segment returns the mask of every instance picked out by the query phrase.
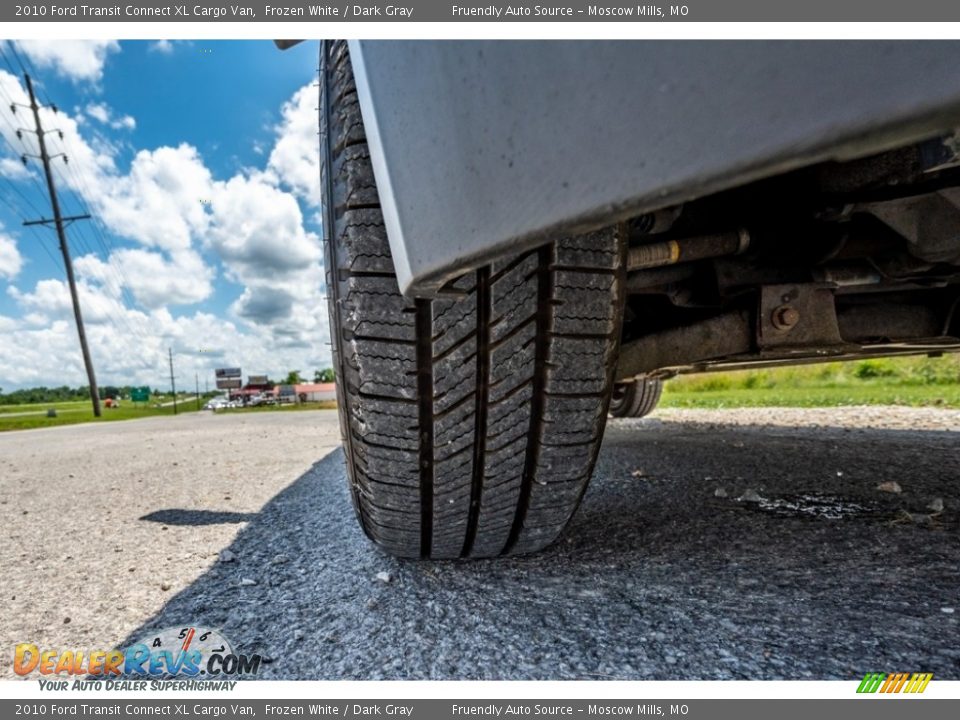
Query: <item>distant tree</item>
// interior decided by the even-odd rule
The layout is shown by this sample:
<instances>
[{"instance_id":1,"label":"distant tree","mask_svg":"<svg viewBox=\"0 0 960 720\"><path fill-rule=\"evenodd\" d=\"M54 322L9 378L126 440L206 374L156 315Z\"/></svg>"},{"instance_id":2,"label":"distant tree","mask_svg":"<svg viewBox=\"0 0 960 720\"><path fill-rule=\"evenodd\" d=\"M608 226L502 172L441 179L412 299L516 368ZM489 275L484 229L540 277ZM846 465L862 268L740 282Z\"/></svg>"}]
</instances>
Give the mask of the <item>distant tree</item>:
<instances>
[{"instance_id":1,"label":"distant tree","mask_svg":"<svg viewBox=\"0 0 960 720\"><path fill-rule=\"evenodd\" d=\"M122 390L115 386L106 385L99 388L99 392L101 399L112 398L119 398L122 394Z\"/></svg>"},{"instance_id":2,"label":"distant tree","mask_svg":"<svg viewBox=\"0 0 960 720\"><path fill-rule=\"evenodd\" d=\"M329 383L334 381L335 377L334 372L332 368L326 368L314 371L314 382L319 383Z\"/></svg>"},{"instance_id":3,"label":"distant tree","mask_svg":"<svg viewBox=\"0 0 960 720\"><path fill-rule=\"evenodd\" d=\"M302 380L299 370L293 370L289 371L283 384L291 385L300 384Z\"/></svg>"}]
</instances>

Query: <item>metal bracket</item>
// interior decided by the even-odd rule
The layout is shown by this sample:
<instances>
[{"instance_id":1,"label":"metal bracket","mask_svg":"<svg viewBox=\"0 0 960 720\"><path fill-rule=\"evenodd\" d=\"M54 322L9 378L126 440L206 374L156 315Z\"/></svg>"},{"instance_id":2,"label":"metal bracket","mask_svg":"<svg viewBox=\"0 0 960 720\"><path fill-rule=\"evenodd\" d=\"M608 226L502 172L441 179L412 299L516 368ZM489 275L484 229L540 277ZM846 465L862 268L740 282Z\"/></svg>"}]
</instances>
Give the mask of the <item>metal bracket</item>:
<instances>
[{"instance_id":1,"label":"metal bracket","mask_svg":"<svg viewBox=\"0 0 960 720\"><path fill-rule=\"evenodd\" d=\"M832 288L830 284L813 283L803 284L766 285L761 288L757 329L757 344L762 349L802 346L808 349L819 346L831 348L843 344L839 330Z\"/></svg>"}]
</instances>

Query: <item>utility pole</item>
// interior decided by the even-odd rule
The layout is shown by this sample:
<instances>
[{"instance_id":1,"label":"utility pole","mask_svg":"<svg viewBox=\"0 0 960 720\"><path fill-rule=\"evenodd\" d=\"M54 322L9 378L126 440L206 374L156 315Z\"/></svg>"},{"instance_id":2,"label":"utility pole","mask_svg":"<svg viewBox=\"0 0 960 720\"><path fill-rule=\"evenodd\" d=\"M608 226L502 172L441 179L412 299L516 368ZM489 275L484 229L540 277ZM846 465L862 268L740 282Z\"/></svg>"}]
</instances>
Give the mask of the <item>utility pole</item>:
<instances>
[{"instance_id":1,"label":"utility pole","mask_svg":"<svg viewBox=\"0 0 960 720\"><path fill-rule=\"evenodd\" d=\"M38 143L54 218L25 222L24 225L48 224L53 223L56 229L70 291L75 319L89 386L94 416L101 417L100 398L94 370L87 342L71 258L65 231L66 225L75 220L88 219L89 215L62 217L55 185L50 166L50 157L47 151L45 136L30 76L25 73L25 78L30 100L30 107L33 115ZM26 164L26 154L22 157ZM63 161L67 161L66 154Z\"/></svg>"},{"instance_id":2,"label":"utility pole","mask_svg":"<svg viewBox=\"0 0 960 720\"><path fill-rule=\"evenodd\" d=\"M199 383L198 374L199 373L195 372L195 382L196 404L196 408L199 412L200 408L200 404Z\"/></svg>"},{"instance_id":3,"label":"utility pole","mask_svg":"<svg viewBox=\"0 0 960 720\"><path fill-rule=\"evenodd\" d=\"M173 395L173 407L174 415L177 415L177 402L174 371L172 355L172 348L168 348L169 361L171 386Z\"/></svg>"}]
</instances>

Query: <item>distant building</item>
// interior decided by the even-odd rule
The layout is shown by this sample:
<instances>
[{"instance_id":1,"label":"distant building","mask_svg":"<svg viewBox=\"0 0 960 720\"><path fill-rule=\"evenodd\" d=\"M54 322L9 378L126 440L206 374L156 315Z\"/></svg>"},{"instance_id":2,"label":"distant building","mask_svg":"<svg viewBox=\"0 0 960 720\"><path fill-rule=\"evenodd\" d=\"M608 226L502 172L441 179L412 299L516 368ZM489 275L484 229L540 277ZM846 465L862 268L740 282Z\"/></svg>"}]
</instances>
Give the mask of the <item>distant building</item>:
<instances>
[{"instance_id":1,"label":"distant building","mask_svg":"<svg viewBox=\"0 0 960 720\"><path fill-rule=\"evenodd\" d=\"M229 394L231 400L239 400L246 404L252 399L256 397L275 394L275 388L273 384L269 382L266 376L250 376L246 385L239 389L231 391Z\"/></svg>"},{"instance_id":2,"label":"distant building","mask_svg":"<svg viewBox=\"0 0 960 720\"><path fill-rule=\"evenodd\" d=\"M257 397L273 396L281 403L297 403L318 402L336 400L336 383L303 383L294 385L286 384L281 385L255 386L248 385L230 393L230 398L242 401L246 404Z\"/></svg>"},{"instance_id":3,"label":"distant building","mask_svg":"<svg viewBox=\"0 0 960 720\"><path fill-rule=\"evenodd\" d=\"M335 383L306 383L286 387L292 387L298 402L316 402L336 400L336 387Z\"/></svg>"}]
</instances>

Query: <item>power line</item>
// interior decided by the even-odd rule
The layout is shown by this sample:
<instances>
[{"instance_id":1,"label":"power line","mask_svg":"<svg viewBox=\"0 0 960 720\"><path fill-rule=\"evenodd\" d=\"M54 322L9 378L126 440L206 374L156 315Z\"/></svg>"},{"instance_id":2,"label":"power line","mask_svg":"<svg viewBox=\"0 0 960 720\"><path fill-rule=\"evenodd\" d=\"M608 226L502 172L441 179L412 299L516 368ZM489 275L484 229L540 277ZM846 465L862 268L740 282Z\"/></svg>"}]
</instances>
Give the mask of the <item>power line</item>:
<instances>
[{"instance_id":1,"label":"power line","mask_svg":"<svg viewBox=\"0 0 960 720\"><path fill-rule=\"evenodd\" d=\"M65 275L66 275L62 260L58 260L56 256L47 246L46 240L36 228L30 227L29 230L33 231L33 235L36 242L51 261L55 268Z\"/></svg>"},{"instance_id":2,"label":"power line","mask_svg":"<svg viewBox=\"0 0 960 720\"><path fill-rule=\"evenodd\" d=\"M16 70L13 66L3 49L2 43L0 44L0 55L9 68L12 75L15 76L18 74Z\"/></svg>"},{"instance_id":3,"label":"power line","mask_svg":"<svg viewBox=\"0 0 960 720\"><path fill-rule=\"evenodd\" d=\"M34 226L28 226L27 229L34 237L36 244L40 246L50 259L53 265L62 272L63 266L50 251L39 232ZM22 210L13 201L9 195L5 194L0 194L0 198L9 206L14 216L24 221ZM20 194L26 202L36 209L12 182L6 177L0 176L0 180L3 180L15 193ZM40 214L39 209L36 213Z\"/></svg>"},{"instance_id":4,"label":"power line","mask_svg":"<svg viewBox=\"0 0 960 720\"><path fill-rule=\"evenodd\" d=\"M11 208L15 215L19 215L20 211L13 203L13 202L8 196L4 194L0 194L0 199L4 200ZM2 178L5 180L7 178Z\"/></svg>"},{"instance_id":5,"label":"power line","mask_svg":"<svg viewBox=\"0 0 960 720\"><path fill-rule=\"evenodd\" d=\"M25 149L27 149L20 132L11 122L8 116L5 113L0 115L10 130L11 134L19 140L23 144ZM4 97L6 106L12 109L16 104L3 88L0 84L0 93L2 93ZM5 139L12 149L14 149L11 141L4 136Z\"/></svg>"},{"instance_id":6,"label":"power line","mask_svg":"<svg viewBox=\"0 0 960 720\"><path fill-rule=\"evenodd\" d=\"M145 341L147 337L137 325L130 322L125 314L116 315L109 307L106 311L112 316L116 325L121 326L132 336L138 336L140 340ZM52 262L55 267L65 275L64 265L48 249L45 238L38 232L36 226L27 226L37 243ZM13 192L17 194L36 215L43 215L42 211L14 184L6 177L0 176L0 178ZM76 239L85 238L79 243L86 253L96 255L96 252L91 249L82 232L84 226L77 226L80 235L75 235ZM1 196L15 214L23 220L23 213L5 193ZM106 276L104 271L100 270L99 275L104 284L117 281L115 277L112 281ZM109 269L114 268L108 261L102 264ZM77 214L84 214L82 210ZM121 297L125 298L122 292Z\"/></svg>"},{"instance_id":7,"label":"power line","mask_svg":"<svg viewBox=\"0 0 960 720\"><path fill-rule=\"evenodd\" d=\"M16 48L16 46L13 40L8 40L9 47L15 58L23 74L26 75L28 71L23 62Z\"/></svg>"},{"instance_id":8,"label":"power line","mask_svg":"<svg viewBox=\"0 0 960 720\"><path fill-rule=\"evenodd\" d=\"M79 226L75 238L78 245L83 252L96 257L98 253L93 244L99 245L105 260L98 266L95 276L107 287L115 286L119 292L120 305L124 308L128 304L132 310L138 305L128 288L130 284L121 269L109 259L115 251L107 236L107 231L98 217L93 216L91 225L87 226ZM61 166L55 164L54 171L58 178L61 187L65 189L64 198L72 198L79 213L90 214L88 204L83 198L80 190L89 197L93 196L81 168L76 161L63 164L70 179L65 175ZM145 343L149 343L151 335L143 330L143 318L139 314L132 318L125 312L117 315L108 310L118 327L122 325L126 333ZM64 155L76 159L78 155L62 132L58 132ZM86 236L88 226L92 234L93 242Z\"/></svg>"},{"instance_id":9,"label":"power line","mask_svg":"<svg viewBox=\"0 0 960 720\"><path fill-rule=\"evenodd\" d=\"M21 68L25 62L27 68L23 74L29 73L31 77L39 79L39 75L34 67L30 58L29 52L23 50L23 55L18 54L16 50L16 42L13 40L9 40L14 53ZM41 80L37 89L43 100L44 104L53 108L55 113L57 110L57 105L51 101Z\"/></svg>"},{"instance_id":10,"label":"power line","mask_svg":"<svg viewBox=\"0 0 960 720\"><path fill-rule=\"evenodd\" d=\"M27 205L33 210L35 214L43 214L22 191L8 178L4 176L0 176L0 180L3 180L16 194L20 196Z\"/></svg>"},{"instance_id":11,"label":"power line","mask_svg":"<svg viewBox=\"0 0 960 720\"><path fill-rule=\"evenodd\" d=\"M133 309L136 305L135 299L129 289L130 284L122 268L109 261L111 256L117 251L109 239L109 231L97 215L93 215L90 228L94 238L104 253L105 264L113 276L120 290L121 296ZM73 184L74 188L79 187L87 197L93 197L83 165L75 162L66 165L68 171L75 180ZM128 329L132 326L132 334L138 336L141 341L148 342L151 334L143 331L139 317L138 322L126 322ZM71 157L76 157L70 142L65 138L61 138L62 145L69 153ZM80 193L73 189L74 194L80 202ZM81 206L90 207L85 203L81 202Z\"/></svg>"},{"instance_id":12,"label":"power line","mask_svg":"<svg viewBox=\"0 0 960 720\"><path fill-rule=\"evenodd\" d=\"M0 115L11 132L11 137L16 137L24 149L20 152L14 146L13 141L0 131L0 135L18 160L25 161L26 155L36 154L35 149L28 146L23 135L24 129L15 127L8 117L5 113L0 113ZM7 105L13 112L18 104L14 102L0 84L0 92L4 97ZM45 192L32 172L28 174L31 180L41 196L43 196Z\"/></svg>"}]
</instances>

